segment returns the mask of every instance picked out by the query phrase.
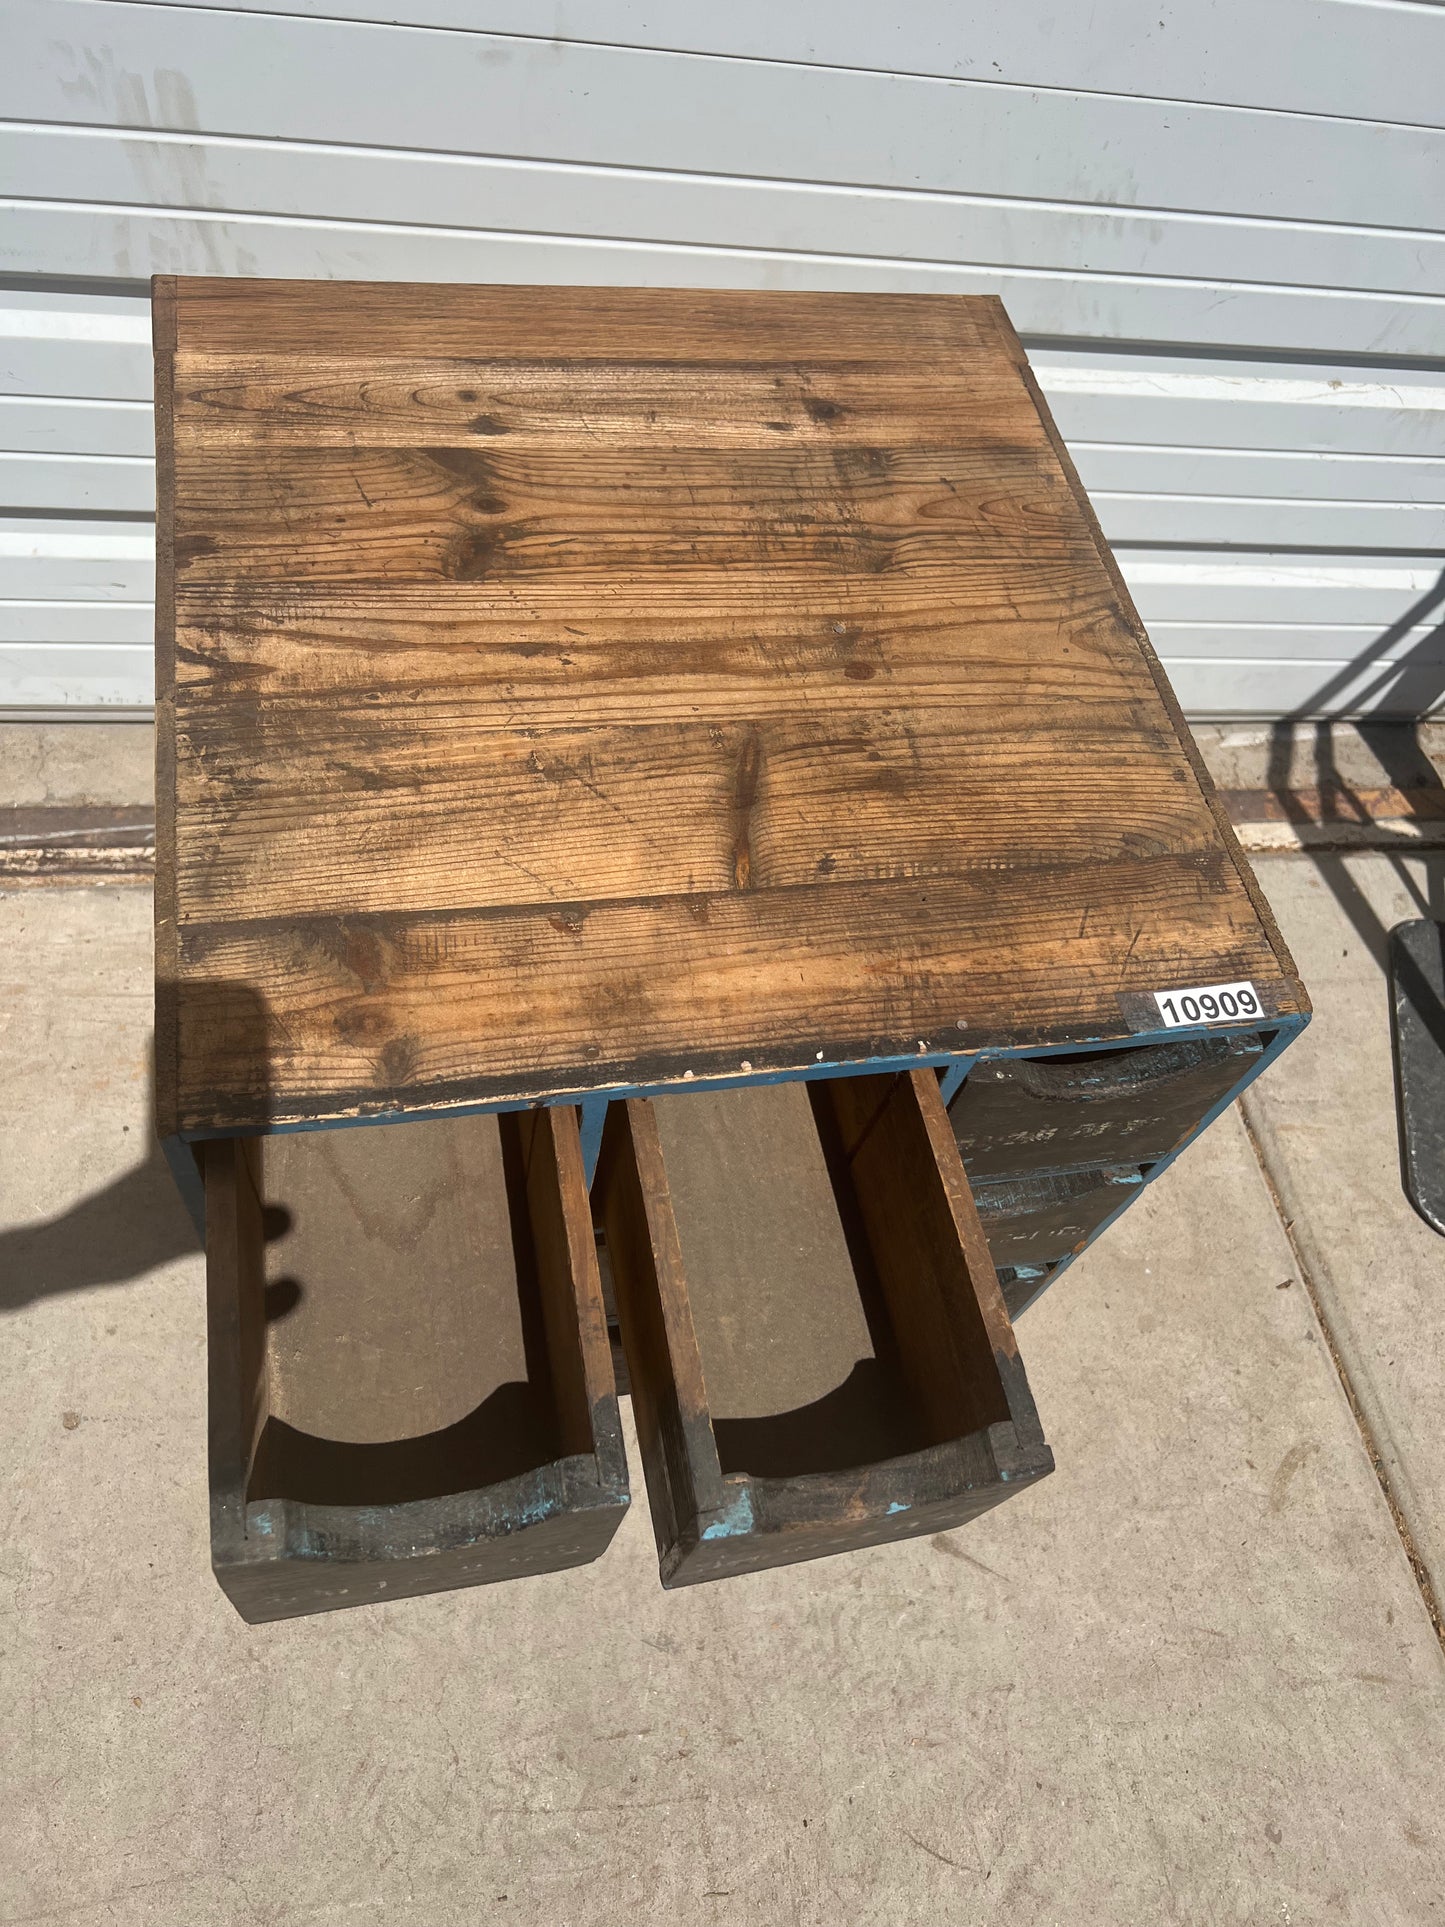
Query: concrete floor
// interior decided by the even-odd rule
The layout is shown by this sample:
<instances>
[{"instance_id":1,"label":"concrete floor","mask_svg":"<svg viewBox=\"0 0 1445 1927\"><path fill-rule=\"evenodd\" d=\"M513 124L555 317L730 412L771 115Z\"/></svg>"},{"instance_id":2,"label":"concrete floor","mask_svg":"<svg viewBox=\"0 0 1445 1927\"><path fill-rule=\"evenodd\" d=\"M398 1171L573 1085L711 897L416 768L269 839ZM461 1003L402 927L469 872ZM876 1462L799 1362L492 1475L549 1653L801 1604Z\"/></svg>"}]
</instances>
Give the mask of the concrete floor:
<instances>
[{"instance_id":1,"label":"concrete floor","mask_svg":"<svg viewBox=\"0 0 1445 1927\"><path fill-rule=\"evenodd\" d=\"M935 1923L1357 1923L1366 1927L1445 1920L1445 1665L1430 1615L1331 1352L1337 1353L1407 1528L1438 1581L1445 1558L1445 1251L1399 1195L1376 924L1408 913L1422 864L1274 857L1258 866L1317 1001L1317 1023L1250 1099L1249 1122L1225 1117L1020 1324L1020 1341L1059 1471L1040 1487L960 1533L666 1596L660 1591L634 1447L634 1509L606 1558L581 1572L255 1630L236 1618L207 1569L202 1267L187 1224L147 1146L151 899L140 885L21 887L0 895L0 1051L9 1092L0 1131L1 1310L6 1367L0 1441L0 1921L107 1927L516 1922Z\"/></svg>"},{"instance_id":2,"label":"concrete floor","mask_svg":"<svg viewBox=\"0 0 1445 1927\"><path fill-rule=\"evenodd\" d=\"M149 722L0 723L0 807L138 805L150 802L154 795L154 730Z\"/></svg>"}]
</instances>

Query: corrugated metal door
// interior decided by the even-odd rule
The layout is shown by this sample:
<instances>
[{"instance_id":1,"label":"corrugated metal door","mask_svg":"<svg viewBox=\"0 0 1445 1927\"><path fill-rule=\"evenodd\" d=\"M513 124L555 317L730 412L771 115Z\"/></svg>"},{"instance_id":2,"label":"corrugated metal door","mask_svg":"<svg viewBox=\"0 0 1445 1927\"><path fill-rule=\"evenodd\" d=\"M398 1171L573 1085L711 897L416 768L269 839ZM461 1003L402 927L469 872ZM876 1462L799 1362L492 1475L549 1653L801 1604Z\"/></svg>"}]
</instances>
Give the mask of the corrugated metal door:
<instances>
[{"instance_id":1,"label":"corrugated metal door","mask_svg":"<svg viewBox=\"0 0 1445 1927\"><path fill-rule=\"evenodd\" d=\"M150 371L145 276L162 272L989 291L1005 297L1185 707L1196 716L1423 711L1445 691L1445 131L1445 12L1410 0L1101 1L1087 9L841 0L556 4L488 0L232 0L226 9L124 0L10 0L0 81L0 322L0 709L142 708L150 702Z\"/></svg>"}]
</instances>

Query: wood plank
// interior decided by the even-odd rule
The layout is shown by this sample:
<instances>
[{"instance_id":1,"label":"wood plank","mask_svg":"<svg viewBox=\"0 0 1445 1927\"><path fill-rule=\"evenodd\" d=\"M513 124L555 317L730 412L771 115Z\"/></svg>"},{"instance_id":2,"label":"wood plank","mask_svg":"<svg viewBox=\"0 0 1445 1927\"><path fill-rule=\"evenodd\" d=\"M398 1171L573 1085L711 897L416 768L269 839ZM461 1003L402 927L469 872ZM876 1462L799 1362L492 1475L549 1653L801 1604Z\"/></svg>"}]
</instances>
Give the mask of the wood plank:
<instances>
[{"instance_id":1,"label":"wood plank","mask_svg":"<svg viewBox=\"0 0 1445 1927\"><path fill-rule=\"evenodd\" d=\"M526 1168L526 1194L535 1251L538 1290L546 1329L548 1361L562 1447L565 1452L601 1452L626 1466L618 1425L608 1328L576 1110L571 1106L555 1106L526 1113L518 1121Z\"/></svg>"},{"instance_id":2,"label":"wood plank","mask_svg":"<svg viewBox=\"0 0 1445 1927\"><path fill-rule=\"evenodd\" d=\"M373 730L364 762L345 743L346 713L335 719L328 749L311 729L267 725L248 739L255 764L243 820L233 806L237 767L214 723L200 742L185 738L178 782L186 826L176 854L187 925L283 916L299 900L314 914L584 902L832 884L1025 868L1046 848L1048 863L1110 863L1125 853L1208 851L1216 837L1174 740L1154 732L1123 752L1100 714L1090 731L1045 711L959 755L959 710L903 711L879 706L870 713L839 708L833 715L550 731L540 745L535 728L476 732L452 727L448 715L397 716L395 730Z\"/></svg>"},{"instance_id":3,"label":"wood plank","mask_svg":"<svg viewBox=\"0 0 1445 1927\"><path fill-rule=\"evenodd\" d=\"M486 289L438 283L254 280L193 276L176 280L185 333L183 369L259 368L273 356L323 372L326 359L385 362L398 357L414 367L421 340L427 360L500 363L576 362L585 367L622 359L652 364L659 383L669 367L706 362L739 364L742 372L788 374L799 362L845 366L879 358L904 373L910 360L988 351L998 340L992 305L972 298L942 304L929 296L861 293L781 294L772 291L669 289L660 301L657 290L641 287L588 287L584 299L550 285L502 285Z\"/></svg>"},{"instance_id":4,"label":"wood plank","mask_svg":"<svg viewBox=\"0 0 1445 1927\"><path fill-rule=\"evenodd\" d=\"M182 1097L179 1032L180 961L177 847L176 766L177 709L174 538L176 520L173 393L176 334L174 282L158 282L153 289L152 341L154 350L157 520L155 603L156 857L155 906L155 1025L154 1039L156 1128L162 1140L175 1134L181 1109L191 1101ZM253 1024L263 1014L253 998L248 1006Z\"/></svg>"},{"instance_id":5,"label":"wood plank","mask_svg":"<svg viewBox=\"0 0 1445 1927\"><path fill-rule=\"evenodd\" d=\"M244 1538L246 1489L257 1444L268 1414L266 1322L261 1281L264 1247L262 1208L243 1143L231 1139L208 1147L201 1153L208 1246L206 1273L208 1346L208 1456L213 1535L234 1541Z\"/></svg>"},{"instance_id":6,"label":"wood plank","mask_svg":"<svg viewBox=\"0 0 1445 1927\"><path fill-rule=\"evenodd\" d=\"M908 1380L935 1440L958 1436L1010 1417L1005 1387L1009 1375L1019 1369L1017 1348L973 1198L934 1075L926 1070L896 1076L882 1095L865 1079L834 1079L810 1092L820 1113L834 1117L848 1146L847 1165Z\"/></svg>"},{"instance_id":7,"label":"wood plank","mask_svg":"<svg viewBox=\"0 0 1445 1927\"><path fill-rule=\"evenodd\" d=\"M412 447L471 439L477 446L506 445L768 449L781 443L865 445L903 429L914 446L956 446L973 437L1006 444L1026 438L1036 425L1013 384L994 395L983 385L966 387L962 372L932 383L913 367L852 361L839 366L795 352L786 364L739 365L711 357L665 366L620 355L598 367L581 360L514 362L486 355L480 342L472 357L297 354L254 362L190 356L177 369L178 452L206 451L238 444L256 446Z\"/></svg>"},{"instance_id":8,"label":"wood plank","mask_svg":"<svg viewBox=\"0 0 1445 1927\"><path fill-rule=\"evenodd\" d=\"M481 447L274 449L253 444L184 457L178 473L187 498L188 535L176 565L187 590L244 577L248 582L471 581L506 586L603 567L626 587L633 572L758 568L860 574L921 570L933 559L978 564L1078 557L1079 537L1069 494L1035 427L1033 448L982 440L961 448L789 447L722 453L667 448L655 460L640 462L634 448L497 450Z\"/></svg>"},{"instance_id":9,"label":"wood plank","mask_svg":"<svg viewBox=\"0 0 1445 1927\"><path fill-rule=\"evenodd\" d=\"M607 1241L632 1390L632 1402L654 1528L659 1546L672 1543L685 1520L720 1508L724 1493L720 1464L707 1412L707 1398L678 1235L654 1108L648 1101L636 1099L609 1107L595 1187Z\"/></svg>"},{"instance_id":10,"label":"wood plank","mask_svg":"<svg viewBox=\"0 0 1445 1927\"><path fill-rule=\"evenodd\" d=\"M365 1114L666 1080L948 1050L1128 1037L1118 994L1180 984L1249 978L1280 1011L1300 1008L1300 993L1282 980L1265 930L1241 896L1233 861L1221 850L1095 864L978 872L942 883L910 880L549 908L312 918L298 912L270 922L185 927L178 1035L187 1077L179 1114L184 1129Z\"/></svg>"},{"instance_id":11,"label":"wood plank","mask_svg":"<svg viewBox=\"0 0 1445 1927\"><path fill-rule=\"evenodd\" d=\"M177 682L185 689L187 720L199 738L230 702L257 728L280 709L317 711L311 722L324 743L328 711L350 695L385 725L388 717L439 705L462 733L509 726L574 726L580 714L604 723L647 718L759 716L845 702L864 705L870 691L884 701L1040 710L1059 677L1067 680L1070 701L1118 700L1122 681L1138 685L1138 658L1120 643L1118 596L1108 582L1041 555L1023 563L938 571L933 578L836 580L797 570L688 570L684 580L661 570L633 571L626 599L610 594L607 575L495 592L483 584L451 583L185 591L177 598Z\"/></svg>"}]
</instances>

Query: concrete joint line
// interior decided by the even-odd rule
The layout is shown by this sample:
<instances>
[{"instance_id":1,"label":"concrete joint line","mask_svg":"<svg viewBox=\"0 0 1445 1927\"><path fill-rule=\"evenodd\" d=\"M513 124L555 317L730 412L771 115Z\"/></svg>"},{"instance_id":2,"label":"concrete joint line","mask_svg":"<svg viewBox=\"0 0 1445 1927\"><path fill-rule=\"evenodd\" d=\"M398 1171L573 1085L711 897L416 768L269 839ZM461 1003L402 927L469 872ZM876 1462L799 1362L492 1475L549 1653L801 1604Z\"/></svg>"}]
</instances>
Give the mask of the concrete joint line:
<instances>
[{"instance_id":1,"label":"concrete joint line","mask_svg":"<svg viewBox=\"0 0 1445 1927\"><path fill-rule=\"evenodd\" d=\"M1293 1221L1287 1216L1262 1144L1256 1132L1245 1099L1238 1106L1243 1127L1324 1342L1389 1512L1398 1538L1440 1647L1445 1654L1445 1617L1430 1574L1418 1552L1383 1459L1329 1325L1313 1273L1294 1234Z\"/></svg>"}]
</instances>

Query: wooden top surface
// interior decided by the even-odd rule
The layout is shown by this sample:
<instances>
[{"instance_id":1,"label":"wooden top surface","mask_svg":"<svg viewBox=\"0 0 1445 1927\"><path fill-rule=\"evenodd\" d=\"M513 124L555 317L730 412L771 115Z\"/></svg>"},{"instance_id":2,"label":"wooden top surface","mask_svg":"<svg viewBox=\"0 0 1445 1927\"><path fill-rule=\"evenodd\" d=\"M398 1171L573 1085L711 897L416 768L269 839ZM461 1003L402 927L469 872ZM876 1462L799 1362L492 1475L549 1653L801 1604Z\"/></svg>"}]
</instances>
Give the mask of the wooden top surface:
<instances>
[{"instance_id":1,"label":"wooden top surface","mask_svg":"<svg viewBox=\"0 0 1445 1927\"><path fill-rule=\"evenodd\" d=\"M991 298L160 280L155 285L159 461L157 1078L162 1129L236 1129L881 1057L1128 1036L1128 994L1251 977L1277 1011L1302 1009L1302 994L1227 830L1000 304Z\"/></svg>"}]
</instances>

